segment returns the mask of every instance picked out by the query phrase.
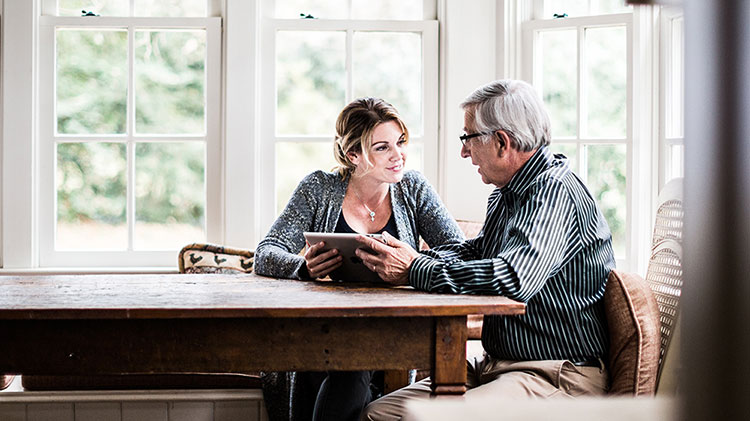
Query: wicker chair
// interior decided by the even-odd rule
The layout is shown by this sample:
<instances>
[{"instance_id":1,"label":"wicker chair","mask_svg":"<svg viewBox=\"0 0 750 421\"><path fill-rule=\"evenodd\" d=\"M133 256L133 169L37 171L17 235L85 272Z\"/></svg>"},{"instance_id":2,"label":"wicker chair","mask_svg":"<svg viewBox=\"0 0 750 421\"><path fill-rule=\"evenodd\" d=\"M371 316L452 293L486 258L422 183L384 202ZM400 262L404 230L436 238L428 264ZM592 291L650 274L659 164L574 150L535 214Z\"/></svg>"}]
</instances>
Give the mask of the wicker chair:
<instances>
[{"instance_id":1,"label":"wicker chair","mask_svg":"<svg viewBox=\"0 0 750 421\"><path fill-rule=\"evenodd\" d=\"M659 205L657 209L652 242L652 250L647 272L646 279L654 294L660 311L661 331L661 345L657 383L657 394L674 394L676 390L676 379L679 373L679 347L670 347L671 342L679 341L679 303L682 287L682 255L683 215L682 178L670 181L661 191L659 197Z\"/></svg>"}]
</instances>

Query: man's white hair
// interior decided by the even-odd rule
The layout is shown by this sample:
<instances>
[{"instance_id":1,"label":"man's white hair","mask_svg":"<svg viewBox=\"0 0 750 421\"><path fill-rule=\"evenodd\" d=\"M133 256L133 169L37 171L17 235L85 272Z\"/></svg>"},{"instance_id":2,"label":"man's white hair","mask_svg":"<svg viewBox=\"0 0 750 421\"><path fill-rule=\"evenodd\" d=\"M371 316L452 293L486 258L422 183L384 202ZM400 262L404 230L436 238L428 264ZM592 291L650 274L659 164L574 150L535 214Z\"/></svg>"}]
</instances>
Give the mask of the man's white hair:
<instances>
[{"instance_id":1,"label":"man's white hair","mask_svg":"<svg viewBox=\"0 0 750 421\"><path fill-rule=\"evenodd\" d=\"M473 114L476 127L479 132L493 132L499 130L505 131L513 140L517 149L524 152L530 151L550 143L550 120L542 101L532 86L521 80L498 80L478 88L463 101L460 105L463 110Z\"/></svg>"}]
</instances>

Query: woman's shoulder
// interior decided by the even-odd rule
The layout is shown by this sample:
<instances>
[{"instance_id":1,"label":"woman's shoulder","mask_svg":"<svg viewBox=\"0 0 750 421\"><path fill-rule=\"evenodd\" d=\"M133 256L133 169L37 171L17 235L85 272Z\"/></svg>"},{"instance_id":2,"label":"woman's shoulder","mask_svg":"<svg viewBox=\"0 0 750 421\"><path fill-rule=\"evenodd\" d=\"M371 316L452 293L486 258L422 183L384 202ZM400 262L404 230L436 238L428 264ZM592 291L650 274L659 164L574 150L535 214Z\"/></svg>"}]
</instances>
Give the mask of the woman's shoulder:
<instances>
[{"instance_id":1,"label":"woman's shoulder","mask_svg":"<svg viewBox=\"0 0 750 421\"><path fill-rule=\"evenodd\" d=\"M336 172L328 172L320 170L316 170L304 177L299 184L299 188L306 190L318 190L327 189L334 185L342 183L342 177Z\"/></svg>"},{"instance_id":2,"label":"woman's shoulder","mask_svg":"<svg viewBox=\"0 0 750 421\"><path fill-rule=\"evenodd\" d=\"M416 187L429 183L425 176L420 172L416 170L409 170L404 173L403 179L399 182L409 187L415 186Z\"/></svg>"}]
</instances>

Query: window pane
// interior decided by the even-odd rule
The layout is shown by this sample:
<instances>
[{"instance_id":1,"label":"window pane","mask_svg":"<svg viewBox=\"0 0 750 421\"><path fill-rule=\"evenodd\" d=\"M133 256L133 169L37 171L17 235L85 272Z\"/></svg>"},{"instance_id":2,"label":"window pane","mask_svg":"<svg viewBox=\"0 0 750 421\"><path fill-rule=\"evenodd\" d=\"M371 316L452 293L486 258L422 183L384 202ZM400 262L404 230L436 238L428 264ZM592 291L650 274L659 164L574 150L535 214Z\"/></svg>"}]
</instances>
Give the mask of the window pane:
<instances>
[{"instance_id":1,"label":"window pane","mask_svg":"<svg viewBox=\"0 0 750 421\"><path fill-rule=\"evenodd\" d=\"M625 258L626 232L625 226L626 220L626 155L627 151L625 145L586 145L587 159L587 185L597 202L608 223L613 236L613 246L616 257Z\"/></svg>"},{"instance_id":2,"label":"window pane","mask_svg":"<svg viewBox=\"0 0 750 421\"><path fill-rule=\"evenodd\" d=\"M205 203L206 199L205 166L205 147L203 142L189 142L184 143L137 143L136 148L135 173L136 217L134 243L134 249L163 250L178 250L186 244L205 241Z\"/></svg>"},{"instance_id":3,"label":"window pane","mask_svg":"<svg viewBox=\"0 0 750 421\"><path fill-rule=\"evenodd\" d=\"M176 134L204 134L204 107L205 97L204 93L205 71L206 37L204 30L177 31L137 31L135 35L135 66L136 132L141 133Z\"/></svg>"},{"instance_id":4,"label":"window pane","mask_svg":"<svg viewBox=\"0 0 750 421\"><path fill-rule=\"evenodd\" d=\"M407 153L404 168L407 170L416 170L420 172L424 172L424 143L412 140L411 139L407 145L406 151Z\"/></svg>"},{"instance_id":5,"label":"window pane","mask_svg":"<svg viewBox=\"0 0 750 421\"><path fill-rule=\"evenodd\" d=\"M626 4L626 0L590 0L591 4L590 15L617 13L632 12L632 7Z\"/></svg>"},{"instance_id":6,"label":"window pane","mask_svg":"<svg viewBox=\"0 0 750 421\"><path fill-rule=\"evenodd\" d=\"M587 125L586 136L596 138L624 138L626 134L627 81L626 76L627 72L626 31L625 27L606 27L585 29L585 94L587 100L584 113Z\"/></svg>"},{"instance_id":7,"label":"window pane","mask_svg":"<svg viewBox=\"0 0 750 421\"><path fill-rule=\"evenodd\" d=\"M547 19L552 19L554 14L562 15L566 14L571 17L582 16L588 15L588 0L544 0L544 13L542 18Z\"/></svg>"},{"instance_id":8,"label":"window pane","mask_svg":"<svg viewBox=\"0 0 750 421\"><path fill-rule=\"evenodd\" d=\"M551 119L551 130L553 138L568 137L577 137L577 35L576 30L563 30L561 31L544 31L539 34L541 65L541 77L542 95Z\"/></svg>"},{"instance_id":9,"label":"window pane","mask_svg":"<svg viewBox=\"0 0 750 421\"><path fill-rule=\"evenodd\" d=\"M127 80L127 32L115 30L80 30L56 29L56 56L57 60L56 91L57 132L64 134L109 134L124 133L126 126Z\"/></svg>"},{"instance_id":10,"label":"window pane","mask_svg":"<svg viewBox=\"0 0 750 421\"><path fill-rule=\"evenodd\" d=\"M684 145L670 145L670 157L669 174L667 174L667 181L673 178L684 177Z\"/></svg>"},{"instance_id":11,"label":"window pane","mask_svg":"<svg viewBox=\"0 0 750 421\"><path fill-rule=\"evenodd\" d=\"M275 173L276 185L276 209L277 215L281 213L298 184L308 174L316 170L330 171L337 164L333 154L333 142L308 142L302 143L278 142L275 149L276 157Z\"/></svg>"},{"instance_id":12,"label":"window pane","mask_svg":"<svg viewBox=\"0 0 750 421\"><path fill-rule=\"evenodd\" d=\"M355 97L370 96L379 97L395 106L404 120L411 134L418 136L422 135L421 78L421 38L420 34L408 33L356 32L353 41L353 88Z\"/></svg>"},{"instance_id":13,"label":"window pane","mask_svg":"<svg viewBox=\"0 0 750 421\"><path fill-rule=\"evenodd\" d=\"M667 80L666 114L667 118L666 127L666 137L683 137L683 75L684 51L683 18L672 20L670 47L671 53L667 60L668 71Z\"/></svg>"},{"instance_id":14,"label":"window pane","mask_svg":"<svg viewBox=\"0 0 750 421\"><path fill-rule=\"evenodd\" d=\"M104 16L129 16L129 0L58 0L58 16L82 16L82 10Z\"/></svg>"},{"instance_id":15,"label":"window pane","mask_svg":"<svg viewBox=\"0 0 750 421\"><path fill-rule=\"evenodd\" d=\"M134 6L135 10L135 16L162 17L203 17L207 16L207 0L135 0Z\"/></svg>"},{"instance_id":16,"label":"window pane","mask_svg":"<svg viewBox=\"0 0 750 421\"><path fill-rule=\"evenodd\" d=\"M423 20L423 0L380 0L376 1L368 0L352 0L352 19L382 19L405 20Z\"/></svg>"},{"instance_id":17,"label":"window pane","mask_svg":"<svg viewBox=\"0 0 750 421\"><path fill-rule=\"evenodd\" d=\"M315 18L328 19L348 19L348 0L280 0L275 2L275 17L281 19L298 19L303 15L305 16L310 15Z\"/></svg>"},{"instance_id":18,"label":"window pane","mask_svg":"<svg viewBox=\"0 0 750 421\"><path fill-rule=\"evenodd\" d=\"M550 146L551 151L555 154L563 154L568 160L570 169L579 175L580 173L578 166L577 153L577 144L570 144L552 143Z\"/></svg>"},{"instance_id":19,"label":"window pane","mask_svg":"<svg viewBox=\"0 0 750 421\"><path fill-rule=\"evenodd\" d=\"M127 179L126 146L120 143L97 143L63 143L57 145L57 165L56 170L57 222L55 248L59 250L126 250L128 243L128 236L126 218L126 201Z\"/></svg>"},{"instance_id":20,"label":"window pane","mask_svg":"<svg viewBox=\"0 0 750 421\"><path fill-rule=\"evenodd\" d=\"M575 17L615 13L631 12L633 7L627 6L625 0L544 0L544 13L542 19L552 19L554 14L566 14L570 17Z\"/></svg>"},{"instance_id":21,"label":"window pane","mask_svg":"<svg viewBox=\"0 0 750 421\"><path fill-rule=\"evenodd\" d=\"M278 31L276 41L276 65L277 99L276 130L279 135L332 135L335 130L335 120L345 104L345 32L324 32Z\"/></svg>"}]
</instances>

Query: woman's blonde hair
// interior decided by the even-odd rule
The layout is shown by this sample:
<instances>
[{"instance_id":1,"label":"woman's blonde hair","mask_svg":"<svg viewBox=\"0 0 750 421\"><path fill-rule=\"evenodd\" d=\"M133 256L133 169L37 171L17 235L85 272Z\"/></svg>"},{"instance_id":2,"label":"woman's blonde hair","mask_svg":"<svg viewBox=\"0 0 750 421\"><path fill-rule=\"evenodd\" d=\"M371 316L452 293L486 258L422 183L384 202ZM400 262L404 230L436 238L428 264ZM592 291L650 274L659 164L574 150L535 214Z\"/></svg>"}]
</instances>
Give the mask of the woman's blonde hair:
<instances>
[{"instance_id":1,"label":"woman's blonde hair","mask_svg":"<svg viewBox=\"0 0 750 421\"><path fill-rule=\"evenodd\" d=\"M407 143L409 136L408 131L397 110L390 104L379 98L366 97L354 100L343 109L336 120L336 136L334 142L334 156L339 165L335 169L344 178L352 174L356 167L346 155L350 152L360 153L369 163L369 156L368 152L372 144L372 138L375 127L382 123L394 121L399 125Z\"/></svg>"}]
</instances>

